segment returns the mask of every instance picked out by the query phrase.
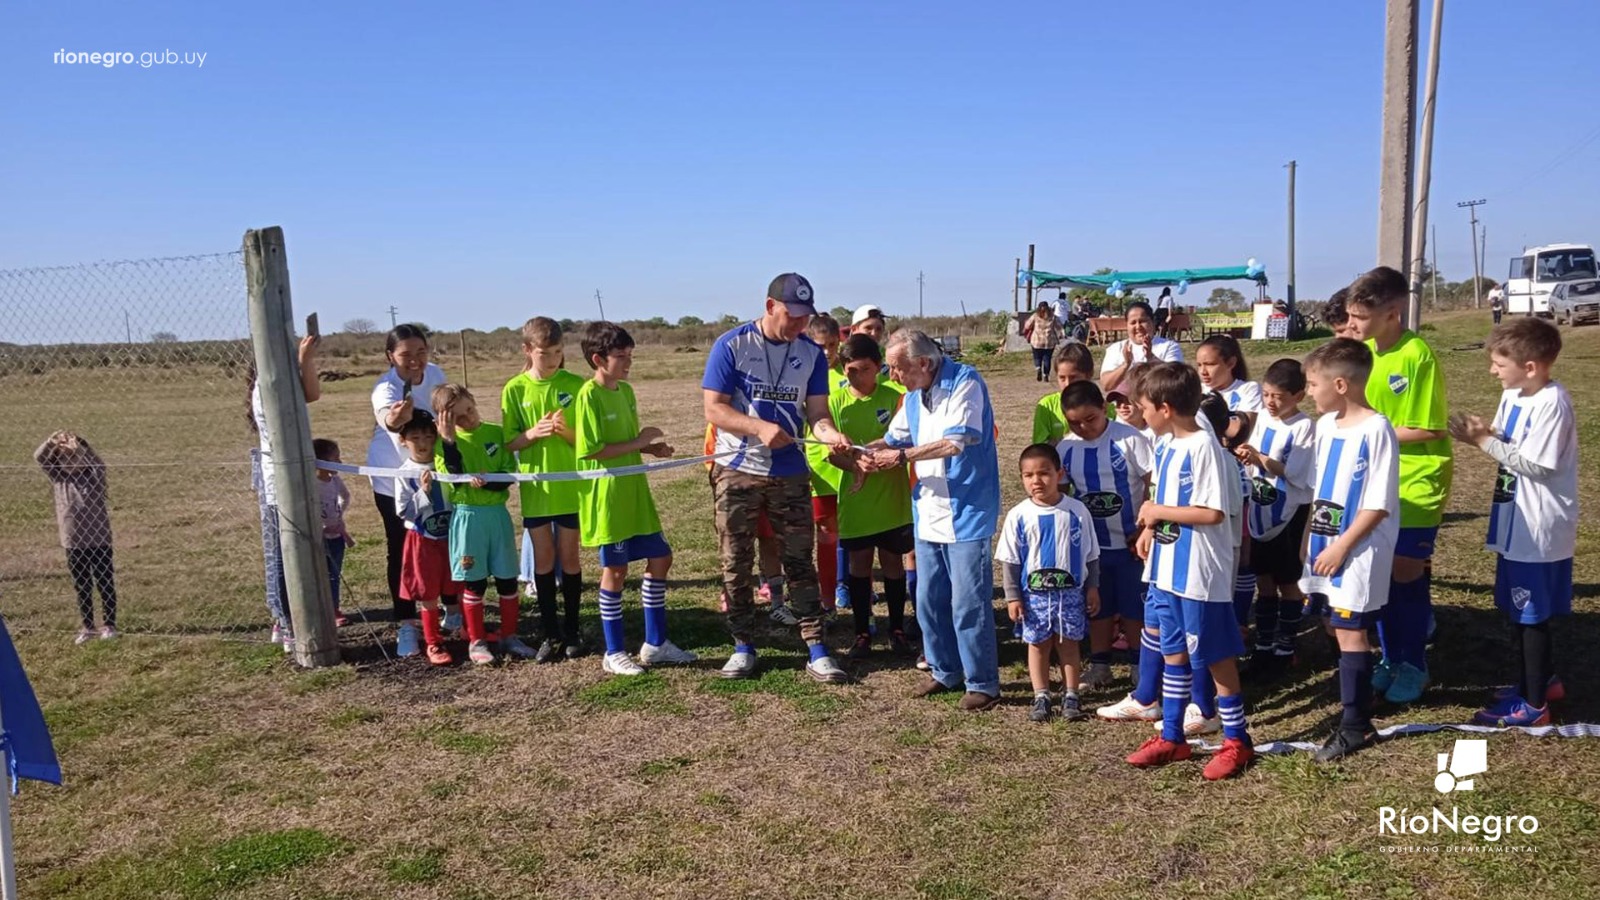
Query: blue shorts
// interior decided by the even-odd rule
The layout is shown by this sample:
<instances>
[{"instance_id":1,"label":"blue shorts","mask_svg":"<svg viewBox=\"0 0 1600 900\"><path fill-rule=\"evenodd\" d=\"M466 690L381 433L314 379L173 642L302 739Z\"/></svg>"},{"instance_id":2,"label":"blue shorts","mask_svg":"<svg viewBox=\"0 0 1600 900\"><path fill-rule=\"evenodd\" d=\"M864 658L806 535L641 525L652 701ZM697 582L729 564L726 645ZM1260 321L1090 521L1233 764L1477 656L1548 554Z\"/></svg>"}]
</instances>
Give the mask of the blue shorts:
<instances>
[{"instance_id":1,"label":"blue shorts","mask_svg":"<svg viewBox=\"0 0 1600 900\"><path fill-rule=\"evenodd\" d=\"M541 516L525 516L522 521L523 527L527 529L535 529L553 524L561 528L572 530L579 530L580 526L577 513Z\"/></svg>"},{"instance_id":2,"label":"blue shorts","mask_svg":"<svg viewBox=\"0 0 1600 900\"><path fill-rule=\"evenodd\" d=\"M1334 629L1358 631L1363 631L1377 624L1382 614L1382 609L1370 610L1363 612L1357 612L1326 606L1323 610L1324 620Z\"/></svg>"},{"instance_id":3,"label":"blue shorts","mask_svg":"<svg viewBox=\"0 0 1600 900\"><path fill-rule=\"evenodd\" d=\"M1399 527L1394 555L1414 559L1431 559L1434 553L1438 527Z\"/></svg>"},{"instance_id":4,"label":"blue shorts","mask_svg":"<svg viewBox=\"0 0 1600 900\"><path fill-rule=\"evenodd\" d=\"M1573 594L1573 559L1544 563L1510 561L1501 556L1497 562L1494 596L1496 605L1516 624L1537 625L1553 617L1571 614Z\"/></svg>"},{"instance_id":5,"label":"blue shorts","mask_svg":"<svg viewBox=\"0 0 1600 900\"><path fill-rule=\"evenodd\" d=\"M450 578L458 583L490 579L516 579L519 574L518 548L509 513L504 506L456 505L451 521L448 542L452 570Z\"/></svg>"},{"instance_id":6,"label":"blue shorts","mask_svg":"<svg viewBox=\"0 0 1600 900\"><path fill-rule=\"evenodd\" d=\"M1024 591L1023 602L1022 640L1030 644L1042 644L1054 636L1075 642L1084 639L1087 633L1086 599L1081 588L1068 590Z\"/></svg>"},{"instance_id":7,"label":"blue shorts","mask_svg":"<svg viewBox=\"0 0 1600 900\"><path fill-rule=\"evenodd\" d=\"M1245 650L1231 602L1208 602L1179 597L1151 584L1146 603L1146 624L1155 623L1158 627L1160 648L1163 655L1187 654L1193 666L1202 667L1242 656Z\"/></svg>"},{"instance_id":8,"label":"blue shorts","mask_svg":"<svg viewBox=\"0 0 1600 900\"><path fill-rule=\"evenodd\" d=\"M633 561L671 556L673 552L660 531L647 535L638 535L621 542L599 546L599 560L602 567L624 567Z\"/></svg>"},{"instance_id":9,"label":"blue shorts","mask_svg":"<svg viewBox=\"0 0 1600 900\"><path fill-rule=\"evenodd\" d=\"M1100 576L1099 589L1101 600L1099 612L1091 618L1102 620L1118 615L1127 620L1142 621L1144 617L1146 587L1143 581L1143 561L1138 559L1130 550L1102 550L1099 557Z\"/></svg>"}]
</instances>

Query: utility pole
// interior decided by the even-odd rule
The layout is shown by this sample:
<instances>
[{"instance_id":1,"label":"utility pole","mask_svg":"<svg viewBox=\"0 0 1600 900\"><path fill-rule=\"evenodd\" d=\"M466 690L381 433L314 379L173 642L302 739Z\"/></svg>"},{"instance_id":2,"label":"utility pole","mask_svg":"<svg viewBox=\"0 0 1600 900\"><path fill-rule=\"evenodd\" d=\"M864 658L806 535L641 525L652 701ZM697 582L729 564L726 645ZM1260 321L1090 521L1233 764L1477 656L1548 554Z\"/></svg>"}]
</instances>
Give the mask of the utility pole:
<instances>
[{"instance_id":1,"label":"utility pole","mask_svg":"<svg viewBox=\"0 0 1600 900\"><path fill-rule=\"evenodd\" d=\"M391 327L392 329L397 327L397 307L392 305L387 309L391 317Z\"/></svg>"},{"instance_id":2,"label":"utility pole","mask_svg":"<svg viewBox=\"0 0 1600 900\"><path fill-rule=\"evenodd\" d=\"M919 302L919 318L924 317L923 302L924 274L919 270L918 278Z\"/></svg>"},{"instance_id":3,"label":"utility pole","mask_svg":"<svg viewBox=\"0 0 1600 900\"><path fill-rule=\"evenodd\" d=\"M1438 291L1439 273L1437 259L1437 250L1438 246L1436 225L1430 227L1432 232L1430 242L1433 259L1431 271L1432 299L1432 309L1438 309Z\"/></svg>"},{"instance_id":4,"label":"utility pole","mask_svg":"<svg viewBox=\"0 0 1600 900\"><path fill-rule=\"evenodd\" d=\"M1481 309L1481 276L1479 246L1477 229L1476 208L1486 203L1485 198L1471 201L1457 202L1458 207L1468 208L1471 215L1472 244L1474 275L1474 290L1475 300L1474 309Z\"/></svg>"},{"instance_id":5,"label":"utility pole","mask_svg":"<svg viewBox=\"0 0 1600 900\"><path fill-rule=\"evenodd\" d=\"M596 289L594 296L598 307L599 308L600 320L606 321L606 316L604 312L602 297L600 289Z\"/></svg>"},{"instance_id":6,"label":"utility pole","mask_svg":"<svg viewBox=\"0 0 1600 900\"><path fill-rule=\"evenodd\" d=\"M1030 276L1027 287L1027 301L1026 308L1030 313L1035 309L1034 300L1034 279ZM1030 243L1028 249L1028 269L1031 273L1035 268L1035 245Z\"/></svg>"},{"instance_id":7,"label":"utility pole","mask_svg":"<svg viewBox=\"0 0 1600 900\"><path fill-rule=\"evenodd\" d=\"M1411 227L1410 284L1406 326L1414 330L1420 326L1421 306L1421 286L1420 277L1426 261L1426 245L1430 190L1432 143L1444 0L1432 0L1432 8L1427 78L1425 82L1419 164L1417 176L1415 214Z\"/></svg>"},{"instance_id":8,"label":"utility pole","mask_svg":"<svg viewBox=\"0 0 1600 900\"><path fill-rule=\"evenodd\" d=\"M1295 251L1295 183L1297 164L1294 159L1287 164L1288 174L1288 218L1287 237L1288 245L1286 299L1292 323L1296 300Z\"/></svg>"},{"instance_id":9,"label":"utility pole","mask_svg":"<svg viewBox=\"0 0 1600 900\"><path fill-rule=\"evenodd\" d=\"M1012 282L1013 292L1013 313L1018 312L1019 294L1020 285L1021 257L1015 258L1015 266L1014 277Z\"/></svg>"},{"instance_id":10,"label":"utility pole","mask_svg":"<svg viewBox=\"0 0 1600 900\"><path fill-rule=\"evenodd\" d=\"M1377 264L1393 267L1406 275L1410 265L1411 199L1413 192L1415 131L1413 120L1416 105L1418 0L1386 0L1384 56L1384 84L1380 164L1379 223Z\"/></svg>"}]
</instances>

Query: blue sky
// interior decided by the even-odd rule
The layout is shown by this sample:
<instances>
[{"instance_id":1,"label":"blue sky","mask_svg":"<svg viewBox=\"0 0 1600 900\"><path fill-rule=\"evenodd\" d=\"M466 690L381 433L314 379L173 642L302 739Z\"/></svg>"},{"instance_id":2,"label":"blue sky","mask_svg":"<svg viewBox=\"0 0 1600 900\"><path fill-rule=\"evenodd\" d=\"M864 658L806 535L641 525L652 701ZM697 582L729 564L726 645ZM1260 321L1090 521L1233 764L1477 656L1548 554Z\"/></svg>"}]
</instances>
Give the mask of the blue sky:
<instances>
[{"instance_id":1,"label":"blue sky","mask_svg":"<svg viewBox=\"0 0 1600 900\"><path fill-rule=\"evenodd\" d=\"M1281 285L1285 255L1285 162L1299 160L1299 296L1319 299L1375 260L1383 4L1278 2L1097 4L837 3L774 4L285 2L275 5L32 1L0 10L1 268L233 250L247 226L285 226L297 308L319 310L326 327L359 316L387 323L386 307L439 327L514 325L532 314L586 315L598 287L613 318L754 313L772 274L795 269L811 277L823 306L877 302L893 312L915 312L920 269L929 312L1010 306L1012 261L1035 242L1038 268L1061 272L1237 264L1254 255ZM1599 56L1556 43L1591 27L1591 4L1550 0L1519 16L1488 0L1456 0L1446 9L1433 187L1441 269L1453 279L1471 274L1468 218L1454 201L1485 196L1491 277L1523 243L1600 240ZM51 59L60 50L206 52L204 66L62 66Z\"/></svg>"}]
</instances>

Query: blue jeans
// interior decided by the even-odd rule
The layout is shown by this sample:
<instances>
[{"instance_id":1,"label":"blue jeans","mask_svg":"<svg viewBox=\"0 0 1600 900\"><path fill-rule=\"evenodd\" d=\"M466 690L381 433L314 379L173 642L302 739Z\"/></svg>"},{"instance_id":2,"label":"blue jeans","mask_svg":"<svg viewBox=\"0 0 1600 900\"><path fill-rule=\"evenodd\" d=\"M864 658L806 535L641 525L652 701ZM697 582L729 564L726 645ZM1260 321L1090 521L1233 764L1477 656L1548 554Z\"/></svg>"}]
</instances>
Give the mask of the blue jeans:
<instances>
[{"instance_id":1,"label":"blue jeans","mask_svg":"<svg viewBox=\"0 0 1600 900\"><path fill-rule=\"evenodd\" d=\"M923 635L924 653L933 677L946 687L955 688L964 677L966 691L999 696L1000 686L993 600L993 579L991 541L987 539L942 544L917 539L917 616Z\"/></svg>"},{"instance_id":2,"label":"blue jeans","mask_svg":"<svg viewBox=\"0 0 1600 900\"><path fill-rule=\"evenodd\" d=\"M330 538L324 537L324 542L332 593L333 606L336 611L340 609L340 587L342 568L346 550L346 543L342 537Z\"/></svg>"}]
</instances>

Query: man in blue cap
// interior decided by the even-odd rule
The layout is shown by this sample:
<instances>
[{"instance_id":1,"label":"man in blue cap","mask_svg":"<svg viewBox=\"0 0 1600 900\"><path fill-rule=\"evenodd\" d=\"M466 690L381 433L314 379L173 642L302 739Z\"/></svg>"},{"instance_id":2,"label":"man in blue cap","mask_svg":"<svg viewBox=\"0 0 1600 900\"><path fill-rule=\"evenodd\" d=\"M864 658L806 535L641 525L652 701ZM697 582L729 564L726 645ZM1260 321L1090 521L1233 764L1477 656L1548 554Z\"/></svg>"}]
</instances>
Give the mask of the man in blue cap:
<instances>
[{"instance_id":1,"label":"man in blue cap","mask_svg":"<svg viewBox=\"0 0 1600 900\"><path fill-rule=\"evenodd\" d=\"M814 538L809 470L799 442L809 424L812 438L848 454L852 443L834 427L828 408L828 365L823 349L804 334L815 309L811 284L799 274L785 273L770 282L763 317L723 333L709 351L702 385L705 417L716 432L715 453L723 454L711 471L723 582L728 598L727 618L736 649L720 673L726 678L750 678L756 674L755 625L752 569L756 556L756 518L763 509L779 541L783 569L790 586L790 599L810 655L806 671L819 682L838 683L847 679L823 643L822 613L813 554Z\"/></svg>"}]
</instances>

